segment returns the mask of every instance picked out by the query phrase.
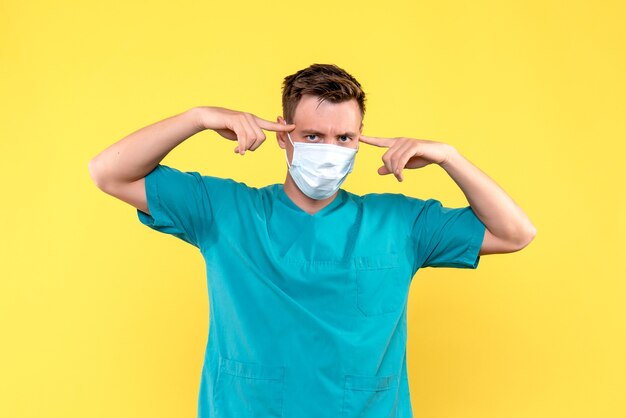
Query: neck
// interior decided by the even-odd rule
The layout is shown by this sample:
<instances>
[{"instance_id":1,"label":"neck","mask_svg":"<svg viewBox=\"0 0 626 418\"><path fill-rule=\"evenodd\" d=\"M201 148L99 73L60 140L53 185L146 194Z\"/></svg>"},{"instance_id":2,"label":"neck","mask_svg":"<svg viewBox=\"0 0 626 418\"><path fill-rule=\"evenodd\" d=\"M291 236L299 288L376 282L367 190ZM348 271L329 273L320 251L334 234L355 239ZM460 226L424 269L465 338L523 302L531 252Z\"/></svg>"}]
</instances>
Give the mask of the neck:
<instances>
[{"instance_id":1,"label":"neck","mask_svg":"<svg viewBox=\"0 0 626 418\"><path fill-rule=\"evenodd\" d=\"M312 199L303 193L302 192L295 183L288 172L284 184L284 190L288 197L300 208L304 211L312 215L316 213L331 203L336 198L338 191L328 198L321 200Z\"/></svg>"}]
</instances>

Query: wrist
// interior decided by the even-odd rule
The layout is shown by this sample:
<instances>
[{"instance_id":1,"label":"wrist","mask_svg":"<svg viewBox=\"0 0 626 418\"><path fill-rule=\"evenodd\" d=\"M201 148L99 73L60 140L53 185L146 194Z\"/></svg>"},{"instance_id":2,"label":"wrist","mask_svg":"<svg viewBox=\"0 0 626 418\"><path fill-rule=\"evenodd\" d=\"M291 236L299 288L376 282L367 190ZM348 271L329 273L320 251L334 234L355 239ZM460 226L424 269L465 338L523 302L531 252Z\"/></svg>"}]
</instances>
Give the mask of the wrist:
<instances>
[{"instance_id":1,"label":"wrist","mask_svg":"<svg viewBox=\"0 0 626 418\"><path fill-rule=\"evenodd\" d=\"M439 165L444 169L448 167L455 162L454 161L454 160L459 154L455 147L449 144L446 144L446 147L445 156L443 160Z\"/></svg>"},{"instance_id":2,"label":"wrist","mask_svg":"<svg viewBox=\"0 0 626 418\"><path fill-rule=\"evenodd\" d=\"M202 131L207 129L205 119L206 108L201 106L197 106L199 107L194 107L188 110L187 112L192 120L193 120L197 130Z\"/></svg>"}]
</instances>

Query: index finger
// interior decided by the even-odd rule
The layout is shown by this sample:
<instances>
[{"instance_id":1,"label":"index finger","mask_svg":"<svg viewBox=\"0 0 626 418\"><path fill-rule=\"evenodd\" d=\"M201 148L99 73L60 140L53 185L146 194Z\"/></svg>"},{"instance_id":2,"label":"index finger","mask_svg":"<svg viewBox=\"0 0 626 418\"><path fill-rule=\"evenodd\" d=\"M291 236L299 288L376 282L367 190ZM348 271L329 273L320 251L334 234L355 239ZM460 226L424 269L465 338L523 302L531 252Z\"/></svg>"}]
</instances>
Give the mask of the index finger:
<instances>
[{"instance_id":1,"label":"index finger","mask_svg":"<svg viewBox=\"0 0 626 418\"><path fill-rule=\"evenodd\" d=\"M272 131L291 131L295 128L295 124L287 124L287 125L269 121L256 116L254 116L257 123L262 129Z\"/></svg>"},{"instance_id":2,"label":"index finger","mask_svg":"<svg viewBox=\"0 0 626 418\"><path fill-rule=\"evenodd\" d=\"M361 141L368 144L373 145L380 147L389 147L393 144L394 140L393 138L388 138L374 137L362 135L360 135L359 139L360 143Z\"/></svg>"}]
</instances>

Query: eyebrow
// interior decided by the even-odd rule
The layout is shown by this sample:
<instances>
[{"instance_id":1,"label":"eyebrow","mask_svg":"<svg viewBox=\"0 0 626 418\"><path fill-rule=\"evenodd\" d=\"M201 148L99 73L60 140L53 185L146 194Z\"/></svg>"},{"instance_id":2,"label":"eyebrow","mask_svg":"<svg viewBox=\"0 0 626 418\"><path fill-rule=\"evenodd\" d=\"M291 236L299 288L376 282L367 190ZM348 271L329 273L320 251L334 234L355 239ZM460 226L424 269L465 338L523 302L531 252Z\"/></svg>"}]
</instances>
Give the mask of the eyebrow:
<instances>
[{"instance_id":1,"label":"eyebrow","mask_svg":"<svg viewBox=\"0 0 626 418\"><path fill-rule=\"evenodd\" d=\"M318 136L326 136L321 132L309 129L306 129L301 131L302 134L314 134ZM356 137L357 135L356 133L350 132L345 132L347 133L340 134L336 136L343 136Z\"/></svg>"}]
</instances>

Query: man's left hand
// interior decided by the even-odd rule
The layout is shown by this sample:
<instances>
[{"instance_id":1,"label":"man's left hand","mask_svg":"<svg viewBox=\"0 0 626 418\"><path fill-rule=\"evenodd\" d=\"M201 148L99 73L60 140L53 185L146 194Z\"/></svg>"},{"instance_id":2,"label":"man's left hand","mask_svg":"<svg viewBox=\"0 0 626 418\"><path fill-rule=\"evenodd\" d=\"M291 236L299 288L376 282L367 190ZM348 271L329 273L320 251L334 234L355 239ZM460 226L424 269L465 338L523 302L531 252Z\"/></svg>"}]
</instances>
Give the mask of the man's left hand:
<instances>
[{"instance_id":1,"label":"man's left hand","mask_svg":"<svg viewBox=\"0 0 626 418\"><path fill-rule=\"evenodd\" d=\"M403 181L403 176L402 171L404 168L411 169L417 169L433 163L440 165L444 165L447 161L450 154L454 149L450 144L427 140L401 137L391 138L385 138L360 135L359 140L361 142L380 147L389 148L382 156L384 165L377 170L380 175L394 174L398 181Z\"/></svg>"}]
</instances>

